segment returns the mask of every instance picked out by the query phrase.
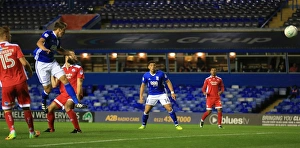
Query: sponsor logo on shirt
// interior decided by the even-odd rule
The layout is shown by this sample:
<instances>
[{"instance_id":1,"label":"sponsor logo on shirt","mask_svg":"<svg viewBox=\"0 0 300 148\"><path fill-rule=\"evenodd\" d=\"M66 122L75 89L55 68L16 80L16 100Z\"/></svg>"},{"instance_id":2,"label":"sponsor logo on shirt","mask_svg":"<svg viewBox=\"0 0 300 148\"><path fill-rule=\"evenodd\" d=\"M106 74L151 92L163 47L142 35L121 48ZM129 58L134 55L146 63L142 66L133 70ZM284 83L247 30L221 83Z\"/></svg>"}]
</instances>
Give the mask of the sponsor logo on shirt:
<instances>
[{"instance_id":1,"label":"sponsor logo on shirt","mask_svg":"<svg viewBox=\"0 0 300 148\"><path fill-rule=\"evenodd\" d=\"M69 74L66 74L67 79L71 79L72 75L72 73L67 73Z\"/></svg>"}]
</instances>

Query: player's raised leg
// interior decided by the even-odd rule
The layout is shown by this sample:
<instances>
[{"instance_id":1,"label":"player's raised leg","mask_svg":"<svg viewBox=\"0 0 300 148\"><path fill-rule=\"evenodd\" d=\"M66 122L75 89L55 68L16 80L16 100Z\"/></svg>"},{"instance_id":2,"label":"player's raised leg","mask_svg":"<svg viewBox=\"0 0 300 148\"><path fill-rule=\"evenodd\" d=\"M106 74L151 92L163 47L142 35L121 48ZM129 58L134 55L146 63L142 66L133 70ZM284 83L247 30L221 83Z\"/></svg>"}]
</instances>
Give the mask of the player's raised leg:
<instances>
[{"instance_id":1,"label":"player's raised leg","mask_svg":"<svg viewBox=\"0 0 300 148\"><path fill-rule=\"evenodd\" d=\"M59 65L57 62L55 62L52 67L53 67L51 71L51 73L54 73L54 77L57 78L63 83L68 94L72 99L74 103L76 108L86 108L87 106L80 103L79 102L74 89L67 78L64 71Z\"/></svg>"}]
</instances>

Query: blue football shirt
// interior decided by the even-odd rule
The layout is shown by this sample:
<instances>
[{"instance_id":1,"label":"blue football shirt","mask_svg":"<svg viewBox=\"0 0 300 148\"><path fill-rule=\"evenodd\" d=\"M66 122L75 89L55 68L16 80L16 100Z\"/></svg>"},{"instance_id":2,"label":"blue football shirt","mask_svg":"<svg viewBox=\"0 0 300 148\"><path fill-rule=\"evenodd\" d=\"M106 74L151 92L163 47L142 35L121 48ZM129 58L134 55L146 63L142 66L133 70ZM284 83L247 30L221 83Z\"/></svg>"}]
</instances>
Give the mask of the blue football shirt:
<instances>
[{"instance_id":1,"label":"blue football shirt","mask_svg":"<svg viewBox=\"0 0 300 148\"><path fill-rule=\"evenodd\" d=\"M49 63L54 61L54 56L56 53L58 48L60 48L60 39L58 38L57 37L53 31L49 30L46 30L41 36L41 38L44 38L45 40L44 46L48 49L52 50L51 51L49 54L45 51L44 51L38 47L35 49L33 53L35 60L42 62L44 62Z\"/></svg>"},{"instance_id":2,"label":"blue football shirt","mask_svg":"<svg viewBox=\"0 0 300 148\"><path fill-rule=\"evenodd\" d=\"M150 74L150 71L145 73L143 76L142 81L143 84L144 82L147 86L148 90L148 94L151 95L157 95L166 93L165 88L165 81L169 80L168 79L167 75L162 72L161 70L157 70L155 74L154 75Z\"/></svg>"}]
</instances>

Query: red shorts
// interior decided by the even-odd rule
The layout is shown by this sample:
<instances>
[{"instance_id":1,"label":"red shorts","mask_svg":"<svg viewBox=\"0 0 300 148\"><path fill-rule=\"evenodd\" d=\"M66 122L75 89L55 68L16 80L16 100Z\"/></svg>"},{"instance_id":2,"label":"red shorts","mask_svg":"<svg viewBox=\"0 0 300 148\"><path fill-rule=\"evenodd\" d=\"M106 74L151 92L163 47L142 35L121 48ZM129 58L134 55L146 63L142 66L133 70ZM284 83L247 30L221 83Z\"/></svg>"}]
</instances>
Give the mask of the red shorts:
<instances>
[{"instance_id":1,"label":"red shorts","mask_svg":"<svg viewBox=\"0 0 300 148\"><path fill-rule=\"evenodd\" d=\"M12 107L15 103L15 99L17 99L18 103L21 108L26 107L30 107L30 103L31 103L30 97L28 89L27 81L25 81L21 83L13 86L6 87L2 87L2 109L5 110L11 109Z\"/></svg>"},{"instance_id":2,"label":"red shorts","mask_svg":"<svg viewBox=\"0 0 300 148\"><path fill-rule=\"evenodd\" d=\"M54 101L59 108L63 108L64 110L64 106L68 100L72 100L72 98L71 97L67 95L68 96L64 95L61 94L57 96Z\"/></svg>"},{"instance_id":3,"label":"red shorts","mask_svg":"<svg viewBox=\"0 0 300 148\"><path fill-rule=\"evenodd\" d=\"M206 109L208 110L212 110L213 105L215 108L222 108L222 103L220 97L208 97L206 100Z\"/></svg>"}]
</instances>

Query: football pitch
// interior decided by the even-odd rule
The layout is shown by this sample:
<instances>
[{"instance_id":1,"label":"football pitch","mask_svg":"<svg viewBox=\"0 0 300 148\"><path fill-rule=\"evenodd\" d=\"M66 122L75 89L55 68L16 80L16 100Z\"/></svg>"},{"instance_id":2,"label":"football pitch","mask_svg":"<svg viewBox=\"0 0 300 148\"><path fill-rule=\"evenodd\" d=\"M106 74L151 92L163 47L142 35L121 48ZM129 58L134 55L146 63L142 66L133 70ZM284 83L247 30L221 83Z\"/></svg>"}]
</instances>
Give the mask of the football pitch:
<instances>
[{"instance_id":1,"label":"football pitch","mask_svg":"<svg viewBox=\"0 0 300 148\"><path fill-rule=\"evenodd\" d=\"M0 121L0 148L6 148L11 147L16 148L20 147L24 148L29 147L56 147L63 148L67 147L76 148L89 148L93 147L106 148L202 148L206 147L213 148L282 148L295 148L300 147L300 127L276 127L254 126L224 125L224 129L218 129L216 125L204 125L204 128L199 128L199 125L187 124L180 124L184 128L181 132L176 130L173 124L148 124L147 128L143 130L138 130L139 124L117 123L79 123L83 132L84 133L74 134L69 133L74 129L70 122L55 122L55 133L47 133L43 132L47 127L47 122L35 122L35 129L41 131L40 137L33 139L28 139L28 129L25 122L15 122L15 126L17 133L17 138L9 141L3 140L9 134L5 121Z\"/></svg>"}]
</instances>

